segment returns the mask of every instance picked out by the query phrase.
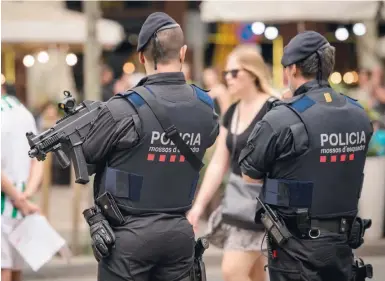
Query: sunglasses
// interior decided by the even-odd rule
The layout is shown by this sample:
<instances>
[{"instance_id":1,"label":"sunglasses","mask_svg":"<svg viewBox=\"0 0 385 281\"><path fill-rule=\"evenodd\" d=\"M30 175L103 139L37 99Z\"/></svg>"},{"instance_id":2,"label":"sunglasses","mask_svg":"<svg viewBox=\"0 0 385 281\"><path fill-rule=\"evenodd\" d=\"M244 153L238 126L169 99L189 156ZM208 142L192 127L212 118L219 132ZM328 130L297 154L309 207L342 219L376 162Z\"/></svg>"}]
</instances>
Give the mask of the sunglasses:
<instances>
[{"instance_id":1,"label":"sunglasses","mask_svg":"<svg viewBox=\"0 0 385 281\"><path fill-rule=\"evenodd\" d=\"M237 78L238 74L238 72L241 70L239 69L231 69L233 70L224 71L222 72L223 78L224 80L229 72L230 73L232 78Z\"/></svg>"}]
</instances>

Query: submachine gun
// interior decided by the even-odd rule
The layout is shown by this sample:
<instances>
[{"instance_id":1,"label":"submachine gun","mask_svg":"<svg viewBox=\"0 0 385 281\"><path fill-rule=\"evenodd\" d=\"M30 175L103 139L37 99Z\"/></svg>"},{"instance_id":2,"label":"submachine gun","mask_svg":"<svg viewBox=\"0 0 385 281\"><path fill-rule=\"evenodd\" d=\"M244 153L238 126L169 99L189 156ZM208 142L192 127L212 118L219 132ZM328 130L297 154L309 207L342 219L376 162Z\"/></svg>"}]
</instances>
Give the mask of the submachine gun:
<instances>
[{"instance_id":1,"label":"submachine gun","mask_svg":"<svg viewBox=\"0 0 385 281\"><path fill-rule=\"evenodd\" d=\"M65 116L56 122L54 126L40 134L36 135L31 132L27 132L26 135L31 149L28 153L31 158L36 158L40 161L45 161L47 153L52 152L55 154L62 168L66 168L71 164L70 159L73 163L76 177L75 183L84 184L89 183L89 175L87 166L82 149L82 139L88 132L91 126L91 122L95 119L101 109L102 102L85 100L76 106L75 99L69 91L64 91L65 98L62 102L58 103L59 108L65 112Z\"/></svg>"},{"instance_id":2,"label":"submachine gun","mask_svg":"<svg viewBox=\"0 0 385 281\"><path fill-rule=\"evenodd\" d=\"M190 276L190 280L193 281L207 281L206 276L205 265L203 261L203 254L206 249L209 248L209 242L206 238L202 237L197 239L195 246L194 264Z\"/></svg>"}]
</instances>

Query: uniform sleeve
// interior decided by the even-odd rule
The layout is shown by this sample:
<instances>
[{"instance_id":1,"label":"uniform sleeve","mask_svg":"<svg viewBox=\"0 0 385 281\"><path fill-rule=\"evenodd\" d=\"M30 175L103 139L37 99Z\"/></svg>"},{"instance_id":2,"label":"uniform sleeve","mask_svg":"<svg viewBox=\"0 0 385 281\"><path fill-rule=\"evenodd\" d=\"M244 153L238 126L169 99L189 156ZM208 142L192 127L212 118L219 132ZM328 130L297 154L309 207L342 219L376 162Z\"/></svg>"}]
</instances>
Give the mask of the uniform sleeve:
<instances>
[{"instance_id":1,"label":"uniform sleeve","mask_svg":"<svg viewBox=\"0 0 385 281\"><path fill-rule=\"evenodd\" d=\"M114 150L116 151L129 149L136 145L139 140L140 130L140 121L138 116L128 103L124 101L113 101L107 103L100 112L91 126L90 130L86 136L82 145L83 152L87 163L90 164L96 164L106 159L109 153ZM123 102L126 109L116 108L117 102Z\"/></svg>"},{"instance_id":2,"label":"uniform sleeve","mask_svg":"<svg viewBox=\"0 0 385 281\"><path fill-rule=\"evenodd\" d=\"M254 179L260 179L264 178L266 174L271 172L276 161L282 161L292 159L301 155L307 151L309 143L309 139L304 125L299 118L288 109L282 107L278 109L269 111L260 122L258 122L249 137L246 147L242 151L239 160L242 173Z\"/></svg>"},{"instance_id":3,"label":"uniform sleeve","mask_svg":"<svg viewBox=\"0 0 385 281\"><path fill-rule=\"evenodd\" d=\"M276 149L278 136L269 123L264 120L257 123L249 137L246 147L242 150L240 155L239 162L242 173L254 179L262 179L269 170L276 158Z\"/></svg>"}]
</instances>

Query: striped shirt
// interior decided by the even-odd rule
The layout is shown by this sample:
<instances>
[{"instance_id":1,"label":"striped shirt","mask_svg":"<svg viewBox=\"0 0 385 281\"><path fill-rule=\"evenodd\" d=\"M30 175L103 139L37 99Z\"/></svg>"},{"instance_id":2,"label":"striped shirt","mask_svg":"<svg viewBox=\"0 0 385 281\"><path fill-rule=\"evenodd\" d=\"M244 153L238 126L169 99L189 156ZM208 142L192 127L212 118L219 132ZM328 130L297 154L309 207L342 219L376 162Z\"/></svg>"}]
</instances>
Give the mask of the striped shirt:
<instances>
[{"instance_id":1,"label":"striped shirt","mask_svg":"<svg viewBox=\"0 0 385 281\"><path fill-rule=\"evenodd\" d=\"M31 158L27 155L30 148L26 136L26 132L31 131L36 134L37 130L35 121L33 115L29 112L27 108L22 105L16 97L7 95L2 95L1 102L1 167L2 171L13 183L15 187L20 191L24 191L26 187L26 183L29 177L31 162ZM21 214L12 204L8 197L2 192L1 195L1 215L10 218L17 219L21 219Z\"/></svg>"}]
</instances>

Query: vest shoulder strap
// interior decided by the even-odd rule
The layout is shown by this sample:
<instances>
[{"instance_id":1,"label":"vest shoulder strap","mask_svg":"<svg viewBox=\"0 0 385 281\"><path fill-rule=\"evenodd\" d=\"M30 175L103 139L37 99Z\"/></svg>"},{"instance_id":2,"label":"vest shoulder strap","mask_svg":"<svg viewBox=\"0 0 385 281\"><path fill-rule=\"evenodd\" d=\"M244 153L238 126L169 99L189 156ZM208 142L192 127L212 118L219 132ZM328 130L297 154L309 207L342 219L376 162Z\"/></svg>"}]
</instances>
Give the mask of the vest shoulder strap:
<instances>
[{"instance_id":1,"label":"vest shoulder strap","mask_svg":"<svg viewBox=\"0 0 385 281\"><path fill-rule=\"evenodd\" d=\"M364 109L362 105L358 102L359 101L346 95L342 93L339 93L347 99L347 101L356 106L362 108L360 109Z\"/></svg>"},{"instance_id":2,"label":"vest shoulder strap","mask_svg":"<svg viewBox=\"0 0 385 281\"><path fill-rule=\"evenodd\" d=\"M269 111L273 108L280 105L284 104L284 101L282 101L276 97L272 96L273 97L268 98L267 103L268 104L267 107L267 111Z\"/></svg>"},{"instance_id":3,"label":"vest shoulder strap","mask_svg":"<svg viewBox=\"0 0 385 281\"><path fill-rule=\"evenodd\" d=\"M296 110L297 112L302 113L304 112L315 104L316 102L312 99L306 95L303 95L302 97L291 102L287 103L288 106Z\"/></svg>"},{"instance_id":4,"label":"vest shoulder strap","mask_svg":"<svg viewBox=\"0 0 385 281\"><path fill-rule=\"evenodd\" d=\"M181 153L196 171L200 171L204 165L200 159L193 153L191 149L181 137L178 130L169 118L166 109L157 101L153 92L148 88L144 86L134 87L131 91L123 95L137 108L141 106L146 103L156 118L169 139L175 144Z\"/></svg>"},{"instance_id":5,"label":"vest shoulder strap","mask_svg":"<svg viewBox=\"0 0 385 281\"><path fill-rule=\"evenodd\" d=\"M206 93L209 92L199 87L194 84L189 85L192 87L198 98L200 100L204 103L208 105L213 109L214 109L214 102L211 97Z\"/></svg>"}]
</instances>

